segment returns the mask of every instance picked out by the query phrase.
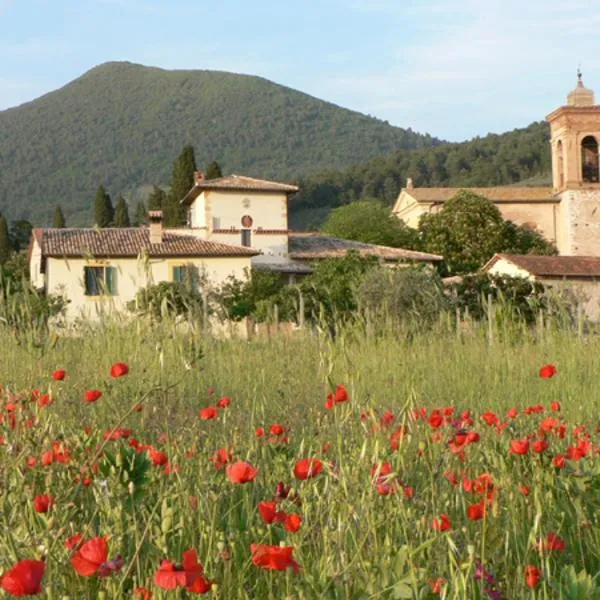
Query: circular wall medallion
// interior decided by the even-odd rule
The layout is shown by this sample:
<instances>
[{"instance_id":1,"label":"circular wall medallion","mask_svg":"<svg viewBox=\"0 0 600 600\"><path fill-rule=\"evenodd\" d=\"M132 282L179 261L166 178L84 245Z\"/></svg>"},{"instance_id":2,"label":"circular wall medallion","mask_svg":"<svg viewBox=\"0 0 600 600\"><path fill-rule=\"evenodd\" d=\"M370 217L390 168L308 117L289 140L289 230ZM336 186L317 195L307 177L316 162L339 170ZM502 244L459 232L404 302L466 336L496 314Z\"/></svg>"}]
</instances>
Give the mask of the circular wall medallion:
<instances>
[{"instance_id":1,"label":"circular wall medallion","mask_svg":"<svg viewBox=\"0 0 600 600\"><path fill-rule=\"evenodd\" d=\"M241 220L241 223L244 228L251 228L253 224L253 220L251 216L247 215L244 215Z\"/></svg>"}]
</instances>

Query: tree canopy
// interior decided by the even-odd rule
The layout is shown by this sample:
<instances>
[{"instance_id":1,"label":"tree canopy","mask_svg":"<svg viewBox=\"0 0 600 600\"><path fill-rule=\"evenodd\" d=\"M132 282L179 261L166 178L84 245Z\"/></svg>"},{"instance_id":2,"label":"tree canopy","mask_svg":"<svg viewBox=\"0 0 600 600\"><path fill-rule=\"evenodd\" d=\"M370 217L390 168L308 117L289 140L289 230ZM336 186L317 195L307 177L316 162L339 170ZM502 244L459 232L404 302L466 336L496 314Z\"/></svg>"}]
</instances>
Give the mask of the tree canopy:
<instances>
[{"instance_id":1,"label":"tree canopy","mask_svg":"<svg viewBox=\"0 0 600 600\"><path fill-rule=\"evenodd\" d=\"M185 214L180 202L194 185L194 172L197 170L194 151L193 147L188 145L184 147L182 151L173 164L171 185L163 211L164 224L168 227L176 227L185 223Z\"/></svg>"},{"instance_id":2,"label":"tree canopy","mask_svg":"<svg viewBox=\"0 0 600 600\"><path fill-rule=\"evenodd\" d=\"M129 227L131 226L127 203L123 197L124 196L120 196L117 201L115 208L114 219L114 227Z\"/></svg>"},{"instance_id":3,"label":"tree canopy","mask_svg":"<svg viewBox=\"0 0 600 600\"><path fill-rule=\"evenodd\" d=\"M53 228L66 228L66 220L61 206L60 204L55 207L55 210L53 216Z\"/></svg>"},{"instance_id":4,"label":"tree canopy","mask_svg":"<svg viewBox=\"0 0 600 600\"><path fill-rule=\"evenodd\" d=\"M110 227L113 222L114 216L114 210L110 196L102 184L98 189L96 194L94 206L95 216L95 225L100 228Z\"/></svg>"},{"instance_id":5,"label":"tree canopy","mask_svg":"<svg viewBox=\"0 0 600 600\"><path fill-rule=\"evenodd\" d=\"M366 199L333 209L321 231L337 237L368 243L393 247L415 249L419 247L419 237L416 231L404 225L402 221L391 215L390 210L379 201L372 199Z\"/></svg>"},{"instance_id":6,"label":"tree canopy","mask_svg":"<svg viewBox=\"0 0 600 600\"><path fill-rule=\"evenodd\" d=\"M223 176L221 168L217 161L213 161L207 168L205 175L205 179L208 180L215 179L219 178Z\"/></svg>"}]
</instances>

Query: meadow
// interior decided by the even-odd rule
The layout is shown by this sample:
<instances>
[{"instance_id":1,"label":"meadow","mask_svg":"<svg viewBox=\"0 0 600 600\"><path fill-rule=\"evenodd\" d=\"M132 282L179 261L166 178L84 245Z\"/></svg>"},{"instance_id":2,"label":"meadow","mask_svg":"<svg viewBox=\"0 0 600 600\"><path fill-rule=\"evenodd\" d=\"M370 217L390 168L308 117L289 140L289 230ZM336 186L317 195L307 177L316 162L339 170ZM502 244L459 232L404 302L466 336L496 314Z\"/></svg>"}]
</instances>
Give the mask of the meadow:
<instances>
[{"instance_id":1,"label":"meadow","mask_svg":"<svg viewBox=\"0 0 600 600\"><path fill-rule=\"evenodd\" d=\"M358 327L345 329L335 338L312 334L252 341L203 339L202 333L141 322L127 326L111 324L71 337L3 334L0 356L2 395L0 462L0 572L3 597L35 595L51 599L183 598L262 599L549 598L600 598L600 551L598 437L598 362L600 338L552 328L498 330L491 341L485 327L457 333L451 326L414 336L391 329L375 334Z\"/></svg>"}]
</instances>

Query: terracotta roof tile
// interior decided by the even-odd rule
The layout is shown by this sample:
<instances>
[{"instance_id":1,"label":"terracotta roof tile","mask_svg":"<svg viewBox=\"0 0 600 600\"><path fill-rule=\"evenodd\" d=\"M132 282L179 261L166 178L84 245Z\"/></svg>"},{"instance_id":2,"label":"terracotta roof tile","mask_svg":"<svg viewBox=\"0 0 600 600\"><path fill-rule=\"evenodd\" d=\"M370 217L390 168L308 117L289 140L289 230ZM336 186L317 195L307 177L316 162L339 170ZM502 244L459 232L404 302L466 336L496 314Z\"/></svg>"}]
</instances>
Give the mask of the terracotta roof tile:
<instances>
[{"instance_id":1,"label":"terracotta roof tile","mask_svg":"<svg viewBox=\"0 0 600 600\"><path fill-rule=\"evenodd\" d=\"M431 262L437 262L443 260L442 256L409 250L375 245L323 235L290 234L288 238L290 258L298 260L313 260L343 257L351 250L357 251L361 256L375 256L389 261L408 260Z\"/></svg>"},{"instance_id":2,"label":"terracotta roof tile","mask_svg":"<svg viewBox=\"0 0 600 600\"><path fill-rule=\"evenodd\" d=\"M190 204L203 190L216 190L245 191L250 192L254 191L265 192L294 193L299 190L298 186L271 181L252 178L233 174L225 177L197 182L196 181L195 185L181 201L184 204Z\"/></svg>"},{"instance_id":3,"label":"terracotta roof tile","mask_svg":"<svg viewBox=\"0 0 600 600\"><path fill-rule=\"evenodd\" d=\"M559 202L558 198L554 196L551 188L543 187L494 187L452 188L448 187L440 188L429 188L422 187L418 188L403 188L402 191L413 197L419 202L444 202L452 198L462 189L469 191L481 196L485 197L494 202Z\"/></svg>"},{"instance_id":4,"label":"terracotta roof tile","mask_svg":"<svg viewBox=\"0 0 600 600\"><path fill-rule=\"evenodd\" d=\"M41 247L43 256L66 257L79 257L87 255L98 257L136 257L145 249L150 257L221 257L252 256L260 254L256 249L203 240L193 236L163 231L163 239L161 244L150 244L149 228L107 228L103 229L87 228L66 228L62 229L35 229L33 235Z\"/></svg>"},{"instance_id":5,"label":"terracotta roof tile","mask_svg":"<svg viewBox=\"0 0 600 600\"><path fill-rule=\"evenodd\" d=\"M546 256L524 255L497 254L481 269L487 271L500 260L503 259L510 262L533 275L539 277L600 277L600 256Z\"/></svg>"}]
</instances>

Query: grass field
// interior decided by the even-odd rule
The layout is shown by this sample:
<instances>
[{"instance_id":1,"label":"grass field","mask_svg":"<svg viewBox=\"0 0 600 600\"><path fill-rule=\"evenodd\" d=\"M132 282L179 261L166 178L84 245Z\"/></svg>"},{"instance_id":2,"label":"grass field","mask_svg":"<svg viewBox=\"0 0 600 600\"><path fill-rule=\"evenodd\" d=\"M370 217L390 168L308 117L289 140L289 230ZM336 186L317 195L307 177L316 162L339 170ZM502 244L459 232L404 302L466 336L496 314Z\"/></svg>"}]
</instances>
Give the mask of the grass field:
<instances>
[{"instance_id":1,"label":"grass field","mask_svg":"<svg viewBox=\"0 0 600 600\"><path fill-rule=\"evenodd\" d=\"M0 511L2 522L0 564L3 590L53 599L190 598L200 593L219 599L532 598L600 598L600 585L591 579L600 571L600 471L597 460L600 339L560 331L496 333L491 345L484 329L457 334L439 330L412 339L395 332L372 337L357 329L344 331L335 341L317 334L259 342L202 340L200 334L176 333L174 327L139 324L125 329L111 326L76 337L35 341L5 335L0 351L0 369L3 388ZM555 376L540 377L541 366L555 365ZM84 399L90 390L103 392L96 400ZM129 367L111 373L111 365L122 362Z\"/></svg>"}]
</instances>

